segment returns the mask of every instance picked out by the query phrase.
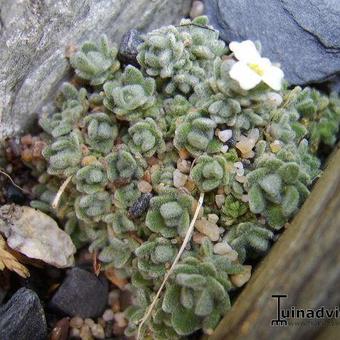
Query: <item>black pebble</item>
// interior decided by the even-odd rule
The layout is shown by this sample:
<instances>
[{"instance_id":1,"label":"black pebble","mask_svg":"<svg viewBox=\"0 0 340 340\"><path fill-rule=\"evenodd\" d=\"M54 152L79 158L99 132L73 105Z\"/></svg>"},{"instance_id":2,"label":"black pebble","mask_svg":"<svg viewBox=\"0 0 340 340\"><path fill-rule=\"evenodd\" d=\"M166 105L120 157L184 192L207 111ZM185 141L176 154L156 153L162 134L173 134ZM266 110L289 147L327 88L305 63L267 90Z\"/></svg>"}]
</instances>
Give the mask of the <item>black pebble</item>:
<instances>
[{"instance_id":1,"label":"black pebble","mask_svg":"<svg viewBox=\"0 0 340 340\"><path fill-rule=\"evenodd\" d=\"M128 31L123 35L119 48L118 55L118 59L124 64L129 64L133 65L137 67L141 67L138 63L136 58L138 53L138 47L143 41L141 38L141 32L135 29L132 29Z\"/></svg>"},{"instance_id":2,"label":"black pebble","mask_svg":"<svg viewBox=\"0 0 340 340\"><path fill-rule=\"evenodd\" d=\"M21 288L16 292L6 304L0 307L0 340L42 340L47 338L47 328L45 316L43 308L36 293L29 289Z\"/></svg>"},{"instance_id":3,"label":"black pebble","mask_svg":"<svg viewBox=\"0 0 340 340\"><path fill-rule=\"evenodd\" d=\"M145 193L141 195L131 207L129 210L129 214L131 218L137 218L141 216L148 208L150 203L150 201L153 195L150 193Z\"/></svg>"},{"instance_id":4,"label":"black pebble","mask_svg":"<svg viewBox=\"0 0 340 340\"><path fill-rule=\"evenodd\" d=\"M108 281L103 277L99 277L85 270L75 267L68 271L65 279L50 301L49 307L53 310L67 316L80 316L84 318L94 318L100 316L104 310L107 302L108 290Z\"/></svg>"}]
</instances>

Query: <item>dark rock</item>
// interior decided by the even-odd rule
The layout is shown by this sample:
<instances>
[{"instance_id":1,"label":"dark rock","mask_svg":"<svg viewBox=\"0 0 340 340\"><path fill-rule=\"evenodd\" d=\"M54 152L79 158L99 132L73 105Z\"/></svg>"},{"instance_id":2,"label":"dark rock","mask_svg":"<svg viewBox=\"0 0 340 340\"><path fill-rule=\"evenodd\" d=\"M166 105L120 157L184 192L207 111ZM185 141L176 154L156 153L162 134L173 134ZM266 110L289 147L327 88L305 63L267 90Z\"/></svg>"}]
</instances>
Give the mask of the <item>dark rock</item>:
<instances>
[{"instance_id":1,"label":"dark rock","mask_svg":"<svg viewBox=\"0 0 340 340\"><path fill-rule=\"evenodd\" d=\"M6 304L0 307L0 339L5 340L28 340L26 339L35 340L46 339L47 335L47 329L44 311L41 305L38 297L35 292L25 288L22 288L18 290Z\"/></svg>"},{"instance_id":2,"label":"dark rock","mask_svg":"<svg viewBox=\"0 0 340 340\"><path fill-rule=\"evenodd\" d=\"M140 196L130 208L129 211L129 216L134 219L139 217L148 209L150 202L150 201L153 196L151 193L145 193Z\"/></svg>"},{"instance_id":3,"label":"dark rock","mask_svg":"<svg viewBox=\"0 0 340 340\"><path fill-rule=\"evenodd\" d=\"M141 32L140 32L135 29L131 29L124 34L120 43L118 57L120 61L124 64L131 64L137 67L139 67L136 57L138 53L138 47L143 41L141 37Z\"/></svg>"},{"instance_id":4,"label":"dark rock","mask_svg":"<svg viewBox=\"0 0 340 340\"><path fill-rule=\"evenodd\" d=\"M247 0L210 0L205 2L205 9L212 25L221 32L221 38L228 42L233 41L239 41L248 39L261 41L262 47L262 55L269 58L274 62L279 62L285 74L286 79L291 83L300 85L311 83L322 82L340 71L340 3L336 0L263 0L259 1Z\"/></svg>"},{"instance_id":5,"label":"dark rock","mask_svg":"<svg viewBox=\"0 0 340 340\"><path fill-rule=\"evenodd\" d=\"M74 316L78 315L84 318L99 317L105 308L107 302L108 288L108 284L106 279L102 277L99 278L92 273L76 267L67 272L67 276L57 291L52 298L50 303L50 307L63 315Z\"/></svg>"},{"instance_id":6,"label":"dark rock","mask_svg":"<svg viewBox=\"0 0 340 340\"><path fill-rule=\"evenodd\" d=\"M179 19L189 13L191 0L137 0L131 1L109 0L67 0L24 1L20 0L2 0L1 4L0 19L0 60L2 72L0 74L0 105L3 109L0 115L0 140L33 127L37 124L35 119L46 103L52 100L56 90L62 81L67 79L69 68L68 62L65 56L65 48L69 45L77 45L86 40L99 38L101 34L106 33L110 41L119 43L123 34L131 28L137 28L144 32L168 24L178 23Z\"/></svg>"}]
</instances>

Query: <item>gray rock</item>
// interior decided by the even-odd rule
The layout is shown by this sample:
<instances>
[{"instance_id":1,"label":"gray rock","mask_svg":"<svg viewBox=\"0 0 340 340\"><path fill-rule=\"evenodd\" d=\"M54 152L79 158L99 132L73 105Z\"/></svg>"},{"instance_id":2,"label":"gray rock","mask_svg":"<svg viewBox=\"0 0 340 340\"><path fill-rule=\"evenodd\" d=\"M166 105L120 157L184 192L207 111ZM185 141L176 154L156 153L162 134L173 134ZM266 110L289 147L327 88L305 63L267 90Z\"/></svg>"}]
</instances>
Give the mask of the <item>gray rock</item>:
<instances>
[{"instance_id":1,"label":"gray rock","mask_svg":"<svg viewBox=\"0 0 340 340\"><path fill-rule=\"evenodd\" d=\"M25 255L30 258L38 259L59 268L64 268L74 266L74 256L76 249L70 237L66 232L59 228L55 220L46 214L30 207L12 204L10 205L4 205L0 207L0 232L6 236L8 245L13 249Z\"/></svg>"},{"instance_id":2,"label":"gray rock","mask_svg":"<svg viewBox=\"0 0 340 340\"><path fill-rule=\"evenodd\" d=\"M138 47L143 41L141 37L141 32L135 29L131 29L123 35L121 42L120 41L118 56L119 60L124 64L130 64L138 67L138 63L136 58L138 53Z\"/></svg>"},{"instance_id":3,"label":"gray rock","mask_svg":"<svg viewBox=\"0 0 340 340\"><path fill-rule=\"evenodd\" d=\"M47 328L45 316L37 294L31 290L25 288L21 288L16 292L6 304L0 307L0 339L5 340L24 340L28 339L35 340L46 339L47 335Z\"/></svg>"},{"instance_id":4,"label":"gray rock","mask_svg":"<svg viewBox=\"0 0 340 340\"><path fill-rule=\"evenodd\" d=\"M65 47L69 44L77 44L85 40L98 38L102 33L106 33L111 41L118 43L125 32L134 27L145 32L163 25L178 22L180 18L189 13L191 0L135 0L131 1L109 0L46 0L32 1L10 0L0 0L0 59L2 71L0 75L0 140L34 126L35 122L34 117L40 112L42 107L55 93L57 87L67 76L69 69L68 63L64 56Z\"/></svg>"},{"instance_id":5,"label":"gray rock","mask_svg":"<svg viewBox=\"0 0 340 340\"><path fill-rule=\"evenodd\" d=\"M72 316L80 316L84 318L91 318L100 316L106 307L108 292L108 284L106 279L102 277L99 278L94 274L82 269L75 267L67 272L67 276L59 288L50 301L50 307L55 310L65 315Z\"/></svg>"},{"instance_id":6,"label":"gray rock","mask_svg":"<svg viewBox=\"0 0 340 340\"><path fill-rule=\"evenodd\" d=\"M212 25L221 31L221 38L228 42L234 40L238 41L248 39L261 41L263 56L270 58L274 62L279 62L285 73L285 77L291 84L302 84L321 82L340 72L340 0L263 0L259 1L247 0L210 0L205 2L205 9Z\"/></svg>"}]
</instances>

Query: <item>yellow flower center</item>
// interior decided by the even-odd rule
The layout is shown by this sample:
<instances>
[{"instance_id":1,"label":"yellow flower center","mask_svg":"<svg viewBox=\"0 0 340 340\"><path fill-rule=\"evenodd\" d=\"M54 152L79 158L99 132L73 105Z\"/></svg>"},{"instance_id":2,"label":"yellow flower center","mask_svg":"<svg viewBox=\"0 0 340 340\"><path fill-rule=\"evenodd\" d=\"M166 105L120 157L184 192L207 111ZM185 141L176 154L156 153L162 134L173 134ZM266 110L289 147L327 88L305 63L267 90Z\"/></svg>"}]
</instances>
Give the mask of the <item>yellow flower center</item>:
<instances>
[{"instance_id":1,"label":"yellow flower center","mask_svg":"<svg viewBox=\"0 0 340 340\"><path fill-rule=\"evenodd\" d=\"M259 64L253 63L252 64L248 64L249 67L260 76L263 76L264 72L263 68L261 68Z\"/></svg>"}]
</instances>

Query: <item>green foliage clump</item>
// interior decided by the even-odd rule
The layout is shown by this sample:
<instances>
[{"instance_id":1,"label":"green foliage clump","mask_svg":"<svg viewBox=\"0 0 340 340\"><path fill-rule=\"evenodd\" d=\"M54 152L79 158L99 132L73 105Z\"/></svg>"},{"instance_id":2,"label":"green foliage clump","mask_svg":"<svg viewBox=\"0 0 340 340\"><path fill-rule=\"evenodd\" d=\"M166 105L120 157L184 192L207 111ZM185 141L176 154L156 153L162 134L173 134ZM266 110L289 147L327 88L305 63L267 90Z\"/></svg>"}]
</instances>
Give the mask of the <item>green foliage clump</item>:
<instances>
[{"instance_id":1,"label":"green foliage clump","mask_svg":"<svg viewBox=\"0 0 340 340\"><path fill-rule=\"evenodd\" d=\"M274 236L273 232L255 222L243 222L231 229L229 233L227 233L226 238L227 241L230 246L237 251L240 263L243 263L246 259L249 252L258 253L264 252L268 250L270 243Z\"/></svg>"},{"instance_id":2,"label":"green foliage clump","mask_svg":"<svg viewBox=\"0 0 340 340\"><path fill-rule=\"evenodd\" d=\"M141 72L136 68L130 65L125 68L125 69L119 81L106 82L104 85L105 96L103 103L109 110L114 112L117 118L131 121L136 120L144 116L152 116L152 114L157 114L157 107L155 107L156 100L155 93L155 80L151 78L145 78Z\"/></svg>"},{"instance_id":3,"label":"green foliage clump","mask_svg":"<svg viewBox=\"0 0 340 340\"><path fill-rule=\"evenodd\" d=\"M82 152L81 147L82 141L82 137L79 130L73 130L69 135L63 136L58 138L49 145L43 150L43 155L49 163L47 171L50 175L59 175L63 177L67 177L74 174L80 168L80 164L82 157Z\"/></svg>"},{"instance_id":4,"label":"green foliage clump","mask_svg":"<svg viewBox=\"0 0 340 340\"><path fill-rule=\"evenodd\" d=\"M153 156L156 152L161 153L165 151L165 145L162 134L154 120L151 118L145 118L145 119L136 123L130 127L128 131L130 138L128 141L128 145L132 152L136 154L140 154L144 157L149 157Z\"/></svg>"},{"instance_id":5,"label":"green foliage clump","mask_svg":"<svg viewBox=\"0 0 340 340\"><path fill-rule=\"evenodd\" d=\"M176 237L177 235L184 237L189 227L193 200L191 196L180 192L174 189L163 190L157 197L151 198L150 207L146 216L146 226L153 232L161 235L166 238Z\"/></svg>"},{"instance_id":6,"label":"green foliage clump","mask_svg":"<svg viewBox=\"0 0 340 340\"><path fill-rule=\"evenodd\" d=\"M221 144L214 136L214 130L217 125L212 119L205 117L198 112L194 112L187 115L182 123L177 127L174 142L175 147L179 150L182 149L186 149L192 156L197 157L205 153L216 153L220 150Z\"/></svg>"},{"instance_id":7,"label":"green foliage clump","mask_svg":"<svg viewBox=\"0 0 340 340\"><path fill-rule=\"evenodd\" d=\"M311 146L314 152L318 149L320 143L323 143L327 145L334 145L336 141L336 137L339 130L340 118L340 100L339 95L334 92L328 97L320 94L317 90L309 88L305 88L300 94L297 105L297 110L303 119L303 123L307 128L309 135Z\"/></svg>"},{"instance_id":8,"label":"green foliage clump","mask_svg":"<svg viewBox=\"0 0 340 340\"><path fill-rule=\"evenodd\" d=\"M148 279L156 279L165 275L166 269L170 266L174 259L177 253L177 246L167 239L160 237L155 238L145 242L139 247L135 251L136 257L136 266L142 276Z\"/></svg>"},{"instance_id":9,"label":"green foliage clump","mask_svg":"<svg viewBox=\"0 0 340 340\"><path fill-rule=\"evenodd\" d=\"M267 219L270 226L276 229L280 229L288 220L298 208L308 195L309 191L307 187L318 173L313 169L314 165L318 170L319 162L315 159L308 157L312 163L310 165L300 158L303 156L303 142L298 150L295 145L289 145L281 150L276 154L264 152L256 161L256 169L248 173L247 178L246 186L249 196L249 206L251 211L256 214L263 214Z\"/></svg>"},{"instance_id":10,"label":"green foliage clump","mask_svg":"<svg viewBox=\"0 0 340 340\"><path fill-rule=\"evenodd\" d=\"M143 159L137 158L128 151L127 148L118 150L107 155L105 159L107 163L107 173L108 179L112 182L119 180L126 180L131 181L132 179L136 179L140 178L143 174L143 167L145 167L145 160L143 163Z\"/></svg>"},{"instance_id":11,"label":"green foliage clump","mask_svg":"<svg viewBox=\"0 0 340 340\"><path fill-rule=\"evenodd\" d=\"M102 36L98 44L91 42L87 42L82 45L79 51L70 58L70 62L76 73L81 78L87 80L94 86L103 84L106 80L110 79L115 72L121 67L117 58L118 49L115 47L110 48L108 41L106 36Z\"/></svg>"},{"instance_id":12,"label":"green foliage clump","mask_svg":"<svg viewBox=\"0 0 340 340\"><path fill-rule=\"evenodd\" d=\"M84 193L88 194L92 194L103 190L103 189L107 183L107 177L105 169L103 165L99 162L93 162L93 163L78 170L75 176L76 186L78 191Z\"/></svg>"},{"instance_id":13,"label":"green foliage clump","mask_svg":"<svg viewBox=\"0 0 340 340\"><path fill-rule=\"evenodd\" d=\"M213 254L212 245L210 241L205 240L199 252L193 256L186 256L175 268L173 276L167 286L162 303L162 309L165 313L170 314L171 324L177 334L183 336L188 335L201 328L209 335L216 326L219 321L230 308L230 300L228 292L233 288L229 275L242 273L244 268L239 264L232 263L227 256Z\"/></svg>"},{"instance_id":14,"label":"green foliage clump","mask_svg":"<svg viewBox=\"0 0 340 340\"><path fill-rule=\"evenodd\" d=\"M183 253L142 330L152 339L180 339L200 329L209 335L230 306L229 292L235 289L231 275L242 274L248 261L264 255L284 224L288 223L308 196L312 183L320 174L320 161L316 156L322 144L333 145L336 141L340 118L339 97L334 94L326 96L315 90L296 87L291 90L284 83L280 90L274 90L263 82L249 90L243 89L238 81L231 78L230 72L238 60L218 37L218 32L209 25L206 16L191 20L185 19L179 25L160 28L144 35L137 57L140 68L129 65L122 69L116 57L118 51L104 37L97 43L86 43L70 58L77 77L62 85L56 96L53 112L42 116L38 122L44 131L39 137L47 144L42 153L46 161L39 169L32 168L39 177L31 206L53 215L79 248L88 243L90 252L96 252L103 269L112 268L128 281L127 287L135 294L133 304L125 312L129 322L125 332L128 336L134 336L140 320L148 309L166 273L178 253L194 215L200 194L204 192L204 203L198 214L199 222ZM57 208L50 207L58 192L60 197ZM229 249L229 255L220 255Z\"/></svg>"},{"instance_id":15,"label":"green foliage clump","mask_svg":"<svg viewBox=\"0 0 340 340\"><path fill-rule=\"evenodd\" d=\"M215 189L219 187L227 184L229 179L228 173L226 168L227 166L227 162L223 156L213 156L215 157L207 156L201 156L196 163L192 170L191 175L196 185L201 192L207 192Z\"/></svg>"},{"instance_id":16,"label":"green foliage clump","mask_svg":"<svg viewBox=\"0 0 340 340\"><path fill-rule=\"evenodd\" d=\"M87 131L87 133L85 137L89 147L96 151L100 152L104 154L108 153L113 147L114 141L117 136L118 130L112 118L105 113L100 112L96 112L86 116L84 119L84 121Z\"/></svg>"}]
</instances>

